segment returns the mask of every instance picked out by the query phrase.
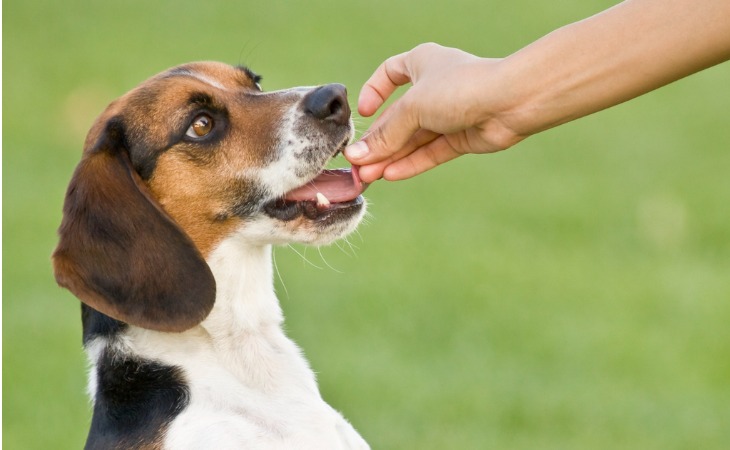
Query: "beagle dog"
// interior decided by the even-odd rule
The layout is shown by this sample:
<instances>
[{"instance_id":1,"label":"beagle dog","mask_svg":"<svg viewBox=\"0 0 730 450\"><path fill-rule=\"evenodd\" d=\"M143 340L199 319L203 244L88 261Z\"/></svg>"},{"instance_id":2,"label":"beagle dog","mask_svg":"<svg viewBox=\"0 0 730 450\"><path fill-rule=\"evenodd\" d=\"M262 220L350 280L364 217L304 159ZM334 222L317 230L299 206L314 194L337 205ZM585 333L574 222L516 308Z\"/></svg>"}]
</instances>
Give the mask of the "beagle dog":
<instances>
[{"instance_id":1,"label":"beagle dog","mask_svg":"<svg viewBox=\"0 0 730 450\"><path fill-rule=\"evenodd\" d=\"M93 399L93 414L86 449L369 449L351 425L321 398L312 370L296 345L282 331L283 316L273 288L271 245L294 242L318 245L329 243L353 231L365 213L364 187L355 170L325 170L325 166L352 139L353 131L345 88L336 84L263 93L258 83L260 78L248 69L209 61L178 66L153 77L109 105L92 127L86 139L83 154L68 187L53 263L56 280L82 301L83 344L90 360L89 391Z\"/></svg>"}]
</instances>

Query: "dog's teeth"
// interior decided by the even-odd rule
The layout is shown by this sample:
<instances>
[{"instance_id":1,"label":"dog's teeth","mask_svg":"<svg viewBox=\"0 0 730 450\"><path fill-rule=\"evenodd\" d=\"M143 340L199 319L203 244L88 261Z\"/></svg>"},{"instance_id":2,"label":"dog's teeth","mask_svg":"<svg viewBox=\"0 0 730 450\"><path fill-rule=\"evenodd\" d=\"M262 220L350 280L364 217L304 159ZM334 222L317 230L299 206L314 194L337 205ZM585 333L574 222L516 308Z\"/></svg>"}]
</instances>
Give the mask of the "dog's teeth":
<instances>
[{"instance_id":1,"label":"dog's teeth","mask_svg":"<svg viewBox=\"0 0 730 450\"><path fill-rule=\"evenodd\" d=\"M318 192L316 194L317 201L317 205L322 207L326 207L330 206L330 202L322 193Z\"/></svg>"}]
</instances>

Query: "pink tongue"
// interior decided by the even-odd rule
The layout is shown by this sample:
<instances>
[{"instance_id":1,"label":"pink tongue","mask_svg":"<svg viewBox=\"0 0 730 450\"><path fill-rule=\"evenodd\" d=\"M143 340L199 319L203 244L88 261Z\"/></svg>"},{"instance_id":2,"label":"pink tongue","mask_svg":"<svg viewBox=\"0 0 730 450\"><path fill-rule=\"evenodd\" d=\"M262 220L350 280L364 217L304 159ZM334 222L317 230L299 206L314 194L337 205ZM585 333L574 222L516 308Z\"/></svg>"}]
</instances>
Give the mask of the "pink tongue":
<instances>
[{"instance_id":1,"label":"pink tongue","mask_svg":"<svg viewBox=\"0 0 730 450\"><path fill-rule=\"evenodd\" d=\"M322 194L331 202L339 203L354 200L367 188L367 184L362 183L359 177L357 168L353 166L353 169L346 169L324 170L313 180L307 184L299 188L293 190L285 194L285 200L296 201L316 201L316 195L318 192Z\"/></svg>"}]
</instances>

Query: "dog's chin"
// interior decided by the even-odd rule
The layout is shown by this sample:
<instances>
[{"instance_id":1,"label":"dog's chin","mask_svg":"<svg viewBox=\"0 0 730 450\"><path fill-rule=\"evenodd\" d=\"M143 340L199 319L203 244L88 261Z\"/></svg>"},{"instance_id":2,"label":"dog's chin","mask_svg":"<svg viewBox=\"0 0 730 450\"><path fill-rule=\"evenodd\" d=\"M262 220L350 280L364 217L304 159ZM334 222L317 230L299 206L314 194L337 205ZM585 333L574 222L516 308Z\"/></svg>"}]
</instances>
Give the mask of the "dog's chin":
<instances>
[{"instance_id":1,"label":"dog's chin","mask_svg":"<svg viewBox=\"0 0 730 450\"><path fill-rule=\"evenodd\" d=\"M299 218L306 219L317 224L325 226L338 222L350 220L350 218L358 214L362 209L365 202L363 197L360 195L353 199L340 202L330 203L327 205L322 204L315 200L289 200L282 198L275 200L264 205L264 213L271 218L285 222L289 222Z\"/></svg>"},{"instance_id":2,"label":"dog's chin","mask_svg":"<svg viewBox=\"0 0 730 450\"><path fill-rule=\"evenodd\" d=\"M361 195L351 201L332 204L325 209L313 202L305 201L294 202L279 200L266 205L264 209L268 211L247 222L239 231L246 240L265 244L284 245L294 243L318 246L330 244L337 240L345 237L356 229L366 212L367 202Z\"/></svg>"}]
</instances>

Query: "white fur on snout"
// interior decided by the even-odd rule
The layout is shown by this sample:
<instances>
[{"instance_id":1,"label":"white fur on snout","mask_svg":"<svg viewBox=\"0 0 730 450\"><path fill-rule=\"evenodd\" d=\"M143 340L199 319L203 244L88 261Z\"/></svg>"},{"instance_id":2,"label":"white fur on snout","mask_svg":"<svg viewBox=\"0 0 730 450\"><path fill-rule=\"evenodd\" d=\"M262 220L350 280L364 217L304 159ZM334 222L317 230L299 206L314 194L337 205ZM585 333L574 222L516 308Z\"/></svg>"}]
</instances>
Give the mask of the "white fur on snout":
<instances>
[{"instance_id":1,"label":"white fur on snout","mask_svg":"<svg viewBox=\"0 0 730 450\"><path fill-rule=\"evenodd\" d=\"M272 162L263 167L252 170L247 175L257 180L259 185L273 197L278 197L293 189L301 186L315 177L332 157L335 152L336 146L349 142L353 135L353 124L351 118L349 124L349 132L338 142L317 128L301 107L301 102L308 93L312 91L317 87L306 87L273 92L266 95L277 94L295 95L297 99L283 116L279 128L278 144L273 154Z\"/></svg>"},{"instance_id":2,"label":"white fur on snout","mask_svg":"<svg viewBox=\"0 0 730 450\"><path fill-rule=\"evenodd\" d=\"M273 161L265 166L251 171L253 176L257 179L259 186L263 187L273 197L278 197L295 188L300 186L317 173L317 168L313 166L308 168L302 166L301 158L294 157L300 155L308 148L312 148L312 143L307 137L297 135L294 130L296 126L302 119L303 113L297 109L300 102L296 102L282 118L279 130L278 144L273 155Z\"/></svg>"}]
</instances>

